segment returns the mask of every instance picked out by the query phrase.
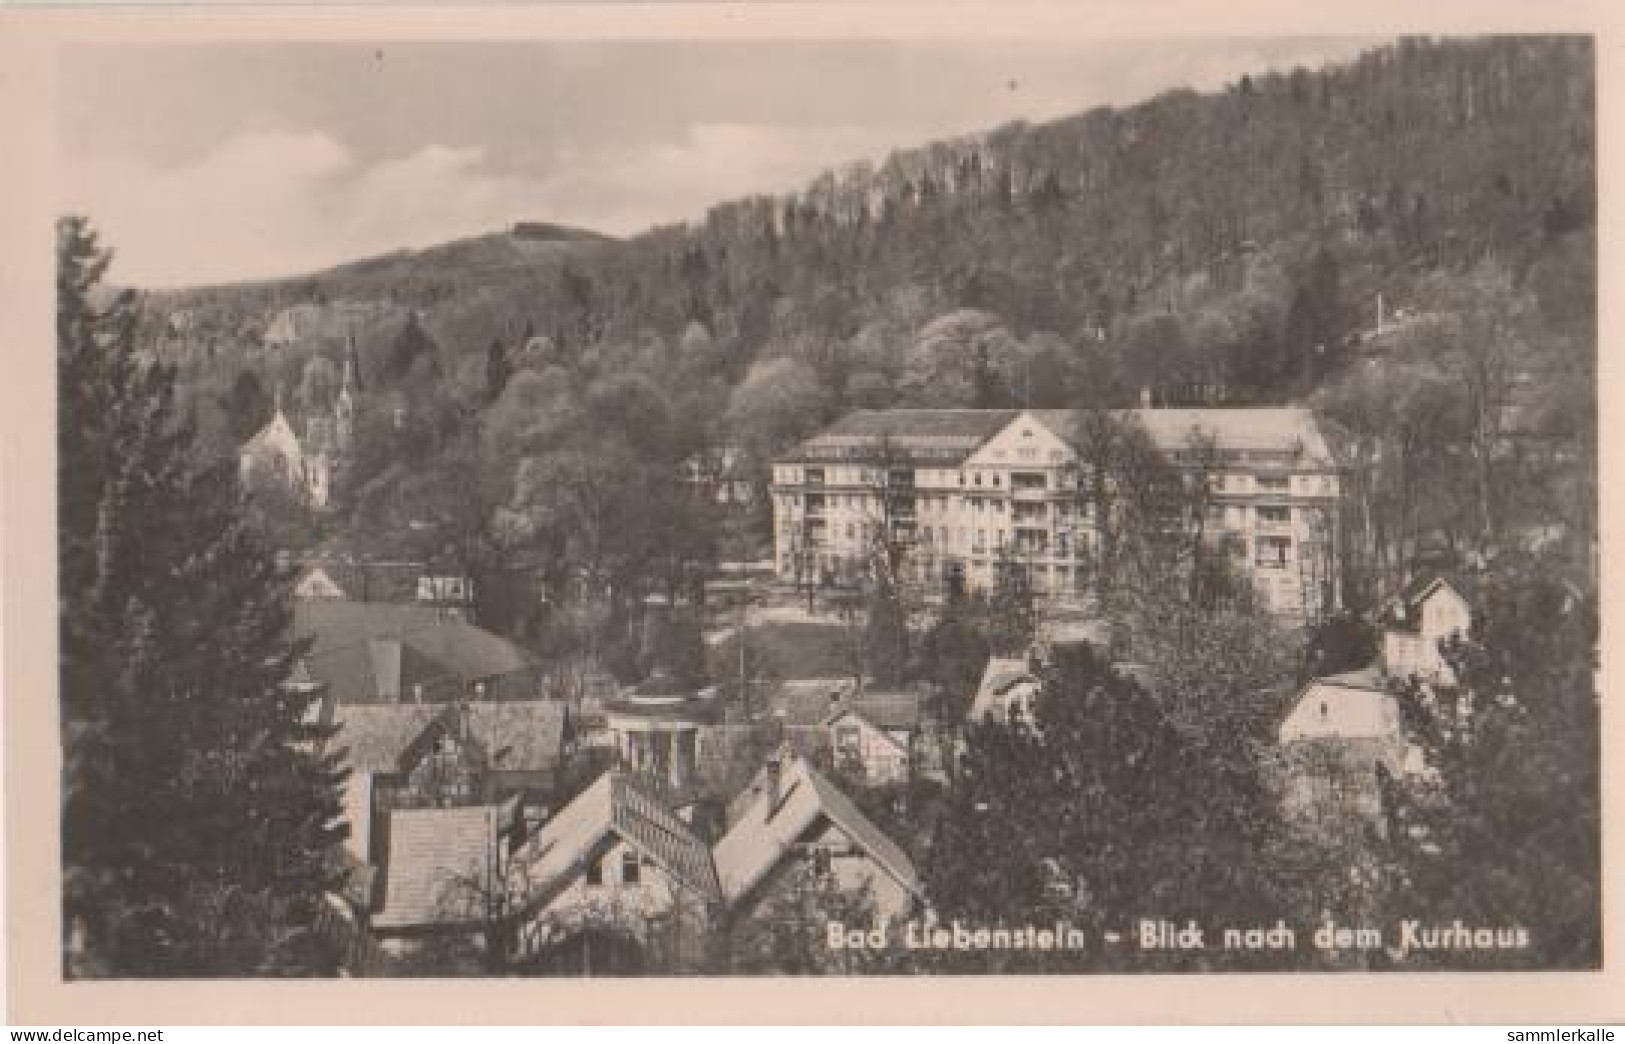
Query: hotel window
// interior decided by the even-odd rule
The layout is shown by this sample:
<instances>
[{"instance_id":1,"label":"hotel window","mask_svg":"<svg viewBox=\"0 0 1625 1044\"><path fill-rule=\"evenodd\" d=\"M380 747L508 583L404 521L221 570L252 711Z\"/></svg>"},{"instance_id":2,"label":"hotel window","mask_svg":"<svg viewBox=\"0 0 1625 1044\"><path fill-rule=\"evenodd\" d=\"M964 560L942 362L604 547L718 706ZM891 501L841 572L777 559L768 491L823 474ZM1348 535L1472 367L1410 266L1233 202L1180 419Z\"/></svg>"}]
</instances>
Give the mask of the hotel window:
<instances>
[{"instance_id":1,"label":"hotel window","mask_svg":"<svg viewBox=\"0 0 1625 1044\"><path fill-rule=\"evenodd\" d=\"M636 885L640 883L641 877L641 867L640 858L637 853L629 851L623 854L622 863L621 880L624 885Z\"/></svg>"},{"instance_id":2,"label":"hotel window","mask_svg":"<svg viewBox=\"0 0 1625 1044\"><path fill-rule=\"evenodd\" d=\"M1258 520L1262 523L1281 524L1289 523L1291 519L1290 508L1283 506L1272 506L1260 506L1256 508Z\"/></svg>"},{"instance_id":3,"label":"hotel window","mask_svg":"<svg viewBox=\"0 0 1625 1044\"><path fill-rule=\"evenodd\" d=\"M1264 491L1285 492L1289 487L1289 477L1282 475L1255 475L1255 481L1259 489Z\"/></svg>"},{"instance_id":4,"label":"hotel window","mask_svg":"<svg viewBox=\"0 0 1625 1044\"><path fill-rule=\"evenodd\" d=\"M1290 539L1285 537L1260 537L1256 543L1255 563L1258 567L1279 569L1286 567L1290 548Z\"/></svg>"}]
</instances>

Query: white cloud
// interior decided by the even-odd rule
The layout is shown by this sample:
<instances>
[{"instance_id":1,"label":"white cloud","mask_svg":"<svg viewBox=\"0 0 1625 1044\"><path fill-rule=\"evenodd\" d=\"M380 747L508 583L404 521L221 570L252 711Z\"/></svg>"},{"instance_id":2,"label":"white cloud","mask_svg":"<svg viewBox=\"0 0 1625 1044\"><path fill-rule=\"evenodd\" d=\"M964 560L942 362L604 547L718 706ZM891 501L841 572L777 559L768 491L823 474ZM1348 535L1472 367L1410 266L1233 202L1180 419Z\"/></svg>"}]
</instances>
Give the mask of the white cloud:
<instances>
[{"instance_id":1,"label":"white cloud","mask_svg":"<svg viewBox=\"0 0 1625 1044\"><path fill-rule=\"evenodd\" d=\"M167 169L127 157L89 157L68 172L68 208L88 214L118 252L114 279L156 285L210 280L285 262L297 266L320 255L311 236L310 206L320 187L342 176L353 162L344 148L328 136L312 133L258 132L236 136L195 162Z\"/></svg>"},{"instance_id":2,"label":"white cloud","mask_svg":"<svg viewBox=\"0 0 1625 1044\"><path fill-rule=\"evenodd\" d=\"M193 162L167 168L125 157L92 157L73 171L68 182L69 209L88 214L118 252L113 279L153 287L189 285L303 272L408 246L417 247L500 228L522 219L554 220L616 234L632 234L658 222L700 217L710 204L745 194L793 190L827 167L882 153L893 143L883 129L858 127L785 127L763 124L699 123L678 143L649 143L596 155L578 155L550 172L532 176L487 170L483 148L430 144L409 155L367 165L333 137L317 132L254 131L238 134Z\"/></svg>"},{"instance_id":3,"label":"white cloud","mask_svg":"<svg viewBox=\"0 0 1625 1044\"><path fill-rule=\"evenodd\" d=\"M153 287L187 285L302 272L406 246L420 246L504 225L537 194L534 183L481 173L482 150L429 145L408 156L364 167L344 145L320 133L251 132L237 135L192 163L166 169L125 157L98 157L77 167L68 177L68 209L89 215L118 254L112 277L123 282Z\"/></svg>"}]
</instances>

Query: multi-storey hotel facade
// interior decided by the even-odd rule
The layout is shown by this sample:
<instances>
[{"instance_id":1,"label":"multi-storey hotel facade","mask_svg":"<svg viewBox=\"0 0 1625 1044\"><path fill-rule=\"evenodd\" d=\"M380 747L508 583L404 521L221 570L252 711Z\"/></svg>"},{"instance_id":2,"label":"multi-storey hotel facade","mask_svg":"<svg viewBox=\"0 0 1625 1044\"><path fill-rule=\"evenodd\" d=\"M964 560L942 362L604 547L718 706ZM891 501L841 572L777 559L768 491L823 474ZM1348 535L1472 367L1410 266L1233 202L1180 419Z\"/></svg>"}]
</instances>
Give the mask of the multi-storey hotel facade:
<instances>
[{"instance_id":1,"label":"multi-storey hotel facade","mask_svg":"<svg viewBox=\"0 0 1625 1044\"><path fill-rule=\"evenodd\" d=\"M901 579L931 592L956 573L970 590L987 590L1000 569L1019 564L1040 596L1063 600L1089 594L1101 532L1097 507L1091 503L1074 432L1080 415L1056 410L888 410L856 412L803 443L774 463L775 567L780 578L800 584L856 582L868 570L878 533L889 533L893 545L906 548ZM1299 408L1147 409L1117 414L1141 426L1175 467L1203 469L1209 484L1204 535L1226 547L1273 613L1313 617L1338 605L1338 468L1310 412Z\"/></svg>"}]
</instances>

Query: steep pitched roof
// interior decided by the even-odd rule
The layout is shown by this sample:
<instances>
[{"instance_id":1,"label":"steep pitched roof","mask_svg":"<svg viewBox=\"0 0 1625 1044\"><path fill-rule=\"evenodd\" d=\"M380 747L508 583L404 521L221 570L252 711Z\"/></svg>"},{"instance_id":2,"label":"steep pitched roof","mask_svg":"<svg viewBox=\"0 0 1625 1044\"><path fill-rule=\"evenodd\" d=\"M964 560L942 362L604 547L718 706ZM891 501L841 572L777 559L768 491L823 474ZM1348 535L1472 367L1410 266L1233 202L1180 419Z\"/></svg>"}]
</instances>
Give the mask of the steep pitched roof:
<instances>
[{"instance_id":1,"label":"steep pitched roof","mask_svg":"<svg viewBox=\"0 0 1625 1044\"><path fill-rule=\"evenodd\" d=\"M611 802L614 828L620 836L692 889L707 898L716 898L719 894L715 867L709 849L675 813L669 809L654 791L641 785L637 778L627 773L614 773L611 777L613 790Z\"/></svg>"},{"instance_id":2,"label":"steep pitched roof","mask_svg":"<svg viewBox=\"0 0 1625 1044\"><path fill-rule=\"evenodd\" d=\"M1412 630L1416 629L1420 622L1422 606L1441 590L1447 590L1466 601L1462 586L1441 573L1425 573L1411 580L1384 604L1381 612L1382 622L1387 626Z\"/></svg>"},{"instance_id":3,"label":"steep pitched roof","mask_svg":"<svg viewBox=\"0 0 1625 1044\"><path fill-rule=\"evenodd\" d=\"M713 853L724 900L731 905L746 897L781 861L803 837L823 821L833 824L890 876L915 895L920 894L920 885L914 866L906 853L867 818L843 793L808 764L803 757L782 749L777 799L767 786L769 767L764 767L750 784L755 797L742 805L742 814L716 846Z\"/></svg>"},{"instance_id":4,"label":"steep pitched roof","mask_svg":"<svg viewBox=\"0 0 1625 1044\"><path fill-rule=\"evenodd\" d=\"M296 455L301 453L300 441L283 411L278 407L271 419L243 445L243 452L252 454L263 451L288 452Z\"/></svg>"},{"instance_id":5,"label":"steep pitched roof","mask_svg":"<svg viewBox=\"0 0 1625 1044\"><path fill-rule=\"evenodd\" d=\"M498 878L496 834L503 810L493 805L453 808L397 809L391 813L383 906L371 919L375 927L402 928L475 923L485 915L487 898L493 894Z\"/></svg>"},{"instance_id":6,"label":"steep pitched roof","mask_svg":"<svg viewBox=\"0 0 1625 1044\"><path fill-rule=\"evenodd\" d=\"M345 762L358 773L390 773L409 770L405 757L432 726L458 727L458 714L466 714L468 737L484 755L486 768L496 771L546 771L557 767L561 760L568 709L564 703L555 701L475 701L463 704L397 703L352 704L340 706L336 714L340 730L334 742L338 749L349 749Z\"/></svg>"},{"instance_id":7,"label":"steep pitched roof","mask_svg":"<svg viewBox=\"0 0 1625 1044\"><path fill-rule=\"evenodd\" d=\"M469 733L485 752L489 768L499 771L540 771L553 769L561 761L568 713L568 705L559 701L476 701L467 705Z\"/></svg>"},{"instance_id":8,"label":"steep pitched roof","mask_svg":"<svg viewBox=\"0 0 1625 1044\"><path fill-rule=\"evenodd\" d=\"M344 760L356 773L391 773L404 770L403 757L416 740L448 709L444 704L341 704L334 714L339 731L331 742L338 750L349 750Z\"/></svg>"},{"instance_id":9,"label":"steep pitched roof","mask_svg":"<svg viewBox=\"0 0 1625 1044\"><path fill-rule=\"evenodd\" d=\"M515 880L532 908L544 905L570 883L611 837L618 837L662 868L674 880L709 901L720 895L714 864L704 842L653 793L629 773L613 770L604 774L554 816L515 854L512 863Z\"/></svg>"}]
</instances>

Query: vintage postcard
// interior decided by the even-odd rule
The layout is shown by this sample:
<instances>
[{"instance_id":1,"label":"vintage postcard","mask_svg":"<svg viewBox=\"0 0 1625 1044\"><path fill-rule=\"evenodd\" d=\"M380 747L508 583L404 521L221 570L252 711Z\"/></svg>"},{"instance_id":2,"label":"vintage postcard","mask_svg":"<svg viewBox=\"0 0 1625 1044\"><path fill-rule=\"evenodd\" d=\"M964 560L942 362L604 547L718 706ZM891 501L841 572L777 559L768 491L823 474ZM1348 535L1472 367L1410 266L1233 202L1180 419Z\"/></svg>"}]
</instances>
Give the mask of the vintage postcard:
<instances>
[{"instance_id":1,"label":"vintage postcard","mask_svg":"<svg viewBox=\"0 0 1625 1044\"><path fill-rule=\"evenodd\" d=\"M37 12L0 17L19 132L15 289L19 366L6 510L33 549L7 556L7 857L13 1021L562 1021L669 1020L1494 1021L1622 1017L1605 836L1604 566L1606 167L1598 152L1613 35L1597 6L1575 5L1531 25L1506 4L1450 7L1424 21L1351 5L1318 14L1152 4L1131 19L1114 7L842 6Z\"/></svg>"}]
</instances>

